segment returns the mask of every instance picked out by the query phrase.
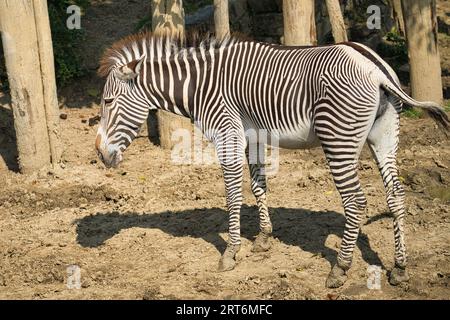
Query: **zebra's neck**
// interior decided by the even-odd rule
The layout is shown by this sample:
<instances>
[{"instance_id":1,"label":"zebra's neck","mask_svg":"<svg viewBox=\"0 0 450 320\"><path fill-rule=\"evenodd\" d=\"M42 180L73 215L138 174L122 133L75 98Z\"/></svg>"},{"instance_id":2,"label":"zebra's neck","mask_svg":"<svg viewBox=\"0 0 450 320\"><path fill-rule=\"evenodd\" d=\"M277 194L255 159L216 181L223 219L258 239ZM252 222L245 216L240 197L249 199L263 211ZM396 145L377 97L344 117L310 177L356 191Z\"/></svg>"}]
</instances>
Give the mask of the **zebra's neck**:
<instances>
[{"instance_id":1,"label":"zebra's neck","mask_svg":"<svg viewBox=\"0 0 450 320\"><path fill-rule=\"evenodd\" d=\"M218 61L216 62L217 57L223 55L217 51L224 50L190 49L169 56L152 59L146 63L144 71L143 84L145 90L152 104L159 109L171 112L186 117L193 118L196 107L201 104L205 93L203 89L214 82L214 74L219 74L213 71L219 67Z\"/></svg>"}]
</instances>

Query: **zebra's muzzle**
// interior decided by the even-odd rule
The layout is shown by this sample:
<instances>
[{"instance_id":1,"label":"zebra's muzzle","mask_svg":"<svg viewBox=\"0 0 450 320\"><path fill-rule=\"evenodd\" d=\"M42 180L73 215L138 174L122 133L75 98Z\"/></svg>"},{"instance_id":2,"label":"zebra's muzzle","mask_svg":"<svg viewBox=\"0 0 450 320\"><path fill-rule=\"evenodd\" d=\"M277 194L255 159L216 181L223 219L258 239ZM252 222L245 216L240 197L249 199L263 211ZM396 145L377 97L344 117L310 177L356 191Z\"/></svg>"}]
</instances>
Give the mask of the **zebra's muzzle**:
<instances>
[{"instance_id":1,"label":"zebra's muzzle","mask_svg":"<svg viewBox=\"0 0 450 320\"><path fill-rule=\"evenodd\" d=\"M120 163L123 159L121 152L117 150L115 150L106 157L105 158L102 154L100 157L100 158L104 164L107 168L116 168Z\"/></svg>"},{"instance_id":2,"label":"zebra's muzzle","mask_svg":"<svg viewBox=\"0 0 450 320\"><path fill-rule=\"evenodd\" d=\"M115 168L122 162L123 158L121 151L119 150L110 151L101 148L96 150L99 158L107 168Z\"/></svg>"}]
</instances>

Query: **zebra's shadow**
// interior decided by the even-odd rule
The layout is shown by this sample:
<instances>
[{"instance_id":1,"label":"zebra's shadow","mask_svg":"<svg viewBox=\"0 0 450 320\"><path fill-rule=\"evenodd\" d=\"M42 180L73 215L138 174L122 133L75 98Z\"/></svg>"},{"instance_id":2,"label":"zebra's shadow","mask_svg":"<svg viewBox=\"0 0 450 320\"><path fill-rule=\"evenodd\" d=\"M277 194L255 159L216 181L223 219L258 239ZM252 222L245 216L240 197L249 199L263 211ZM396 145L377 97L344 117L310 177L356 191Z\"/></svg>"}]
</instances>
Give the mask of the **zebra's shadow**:
<instances>
[{"instance_id":1,"label":"zebra's shadow","mask_svg":"<svg viewBox=\"0 0 450 320\"><path fill-rule=\"evenodd\" d=\"M201 238L212 244L222 253L225 249L226 243L219 233L227 233L228 223L228 214L224 209L220 208L186 210L175 212L168 211L159 213L140 214L131 212L123 213L115 212L99 213L76 220L77 242L84 247L98 247L124 229L136 227L143 228L157 228L168 234L178 237L187 236ZM273 235L283 243L296 246L305 251L323 256L332 266L336 261L337 251L326 246L325 242L328 236L332 234L342 237L345 220L343 214L332 211L317 212L303 209L281 208L270 208L272 221L274 228ZM258 232L258 215L257 208L244 205L241 212L241 236L252 241ZM367 263L384 266L377 254L371 247L367 236L361 232L357 244L362 253L362 257Z\"/></svg>"}]
</instances>

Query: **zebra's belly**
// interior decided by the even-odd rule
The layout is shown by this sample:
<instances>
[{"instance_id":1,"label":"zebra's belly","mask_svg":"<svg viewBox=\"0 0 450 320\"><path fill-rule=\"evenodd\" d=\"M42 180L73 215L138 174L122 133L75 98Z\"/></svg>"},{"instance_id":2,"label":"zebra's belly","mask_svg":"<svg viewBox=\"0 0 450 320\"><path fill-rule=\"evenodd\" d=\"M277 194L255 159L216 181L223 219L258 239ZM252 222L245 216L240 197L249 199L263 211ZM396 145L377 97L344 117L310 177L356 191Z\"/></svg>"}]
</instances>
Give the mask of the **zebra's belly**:
<instances>
[{"instance_id":1,"label":"zebra's belly","mask_svg":"<svg viewBox=\"0 0 450 320\"><path fill-rule=\"evenodd\" d=\"M264 141L259 140L273 146L288 149L307 149L316 147L320 146L320 142L310 124L301 124L292 129L284 130L271 130L267 133L267 137L264 138ZM260 137L265 135L260 134Z\"/></svg>"},{"instance_id":2,"label":"zebra's belly","mask_svg":"<svg viewBox=\"0 0 450 320\"><path fill-rule=\"evenodd\" d=\"M289 149L307 149L316 147L320 145L320 141L318 139L311 126L302 126L293 130L285 132L280 132L278 137L278 141L279 147Z\"/></svg>"}]
</instances>

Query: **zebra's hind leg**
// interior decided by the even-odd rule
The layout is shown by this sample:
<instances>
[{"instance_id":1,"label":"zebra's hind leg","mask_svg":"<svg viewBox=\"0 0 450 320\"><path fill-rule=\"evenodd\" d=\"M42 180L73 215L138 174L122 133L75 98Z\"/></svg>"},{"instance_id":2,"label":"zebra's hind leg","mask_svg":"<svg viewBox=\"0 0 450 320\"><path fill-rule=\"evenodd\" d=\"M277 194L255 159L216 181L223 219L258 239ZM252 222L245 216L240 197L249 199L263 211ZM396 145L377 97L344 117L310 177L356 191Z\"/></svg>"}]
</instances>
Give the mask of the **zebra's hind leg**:
<instances>
[{"instance_id":1,"label":"zebra's hind leg","mask_svg":"<svg viewBox=\"0 0 450 320\"><path fill-rule=\"evenodd\" d=\"M345 282L347 278L347 272L350 268L352 261L355 246L359 233L362 216L365 212L367 204L366 198L361 188L357 172L357 167L359 155L368 133L374 117L374 112L369 110L367 113L367 118L360 118L358 122L340 122L336 126L336 121L333 117L333 113L329 113L328 108L331 108L328 104L320 105L316 108L315 125L315 131L321 142L325 154L337 189L340 194L343 204L346 221L340 248L337 259L337 263L333 267L326 281L326 286L330 288L336 288L342 286Z\"/></svg>"},{"instance_id":2,"label":"zebra's hind leg","mask_svg":"<svg viewBox=\"0 0 450 320\"><path fill-rule=\"evenodd\" d=\"M334 180L342 199L346 220L341 246L337 258L337 262L333 267L326 281L327 288L336 288L342 286L345 282L347 278L347 272L350 268L352 263L353 253L359 233L362 216L365 212L367 204L365 196L361 188L356 169L357 161L351 159L347 164L344 160L331 159L328 157L329 163Z\"/></svg>"},{"instance_id":3,"label":"zebra's hind leg","mask_svg":"<svg viewBox=\"0 0 450 320\"><path fill-rule=\"evenodd\" d=\"M395 265L390 274L389 281L393 286L410 280L406 270L406 262L407 258L403 225L405 211L404 202L405 194L398 176L398 170L396 161L396 157L398 145L399 123L399 115L392 104L388 103L385 113L380 117L376 121L368 136L368 143L370 148L379 168L385 188L388 206L394 217L395 262Z\"/></svg>"},{"instance_id":4,"label":"zebra's hind leg","mask_svg":"<svg viewBox=\"0 0 450 320\"><path fill-rule=\"evenodd\" d=\"M269 239L272 233L272 225L269 214L266 195L267 188L266 183L266 177L264 172L265 156L265 144L252 144L247 147L246 154L250 172L251 180L251 188L256 200L258 208L260 225L260 231L253 244L252 252L264 252L269 250L271 246Z\"/></svg>"},{"instance_id":5,"label":"zebra's hind leg","mask_svg":"<svg viewBox=\"0 0 450 320\"><path fill-rule=\"evenodd\" d=\"M347 272L351 266L354 250L359 233L362 216L366 212L367 201L361 187L357 171L359 156L370 131L373 126L380 104L380 90L378 82L372 79L370 73L364 78L355 77L356 73L351 76L344 75L333 77L324 76L323 79L327 94L315 104L313 114L314 130L322 145L337 189L341 196L346 220L340 248L336 263L333 267L326 281L326 287L335 288L342 286L347 278Z\"/></svg>"}]
</instances>

